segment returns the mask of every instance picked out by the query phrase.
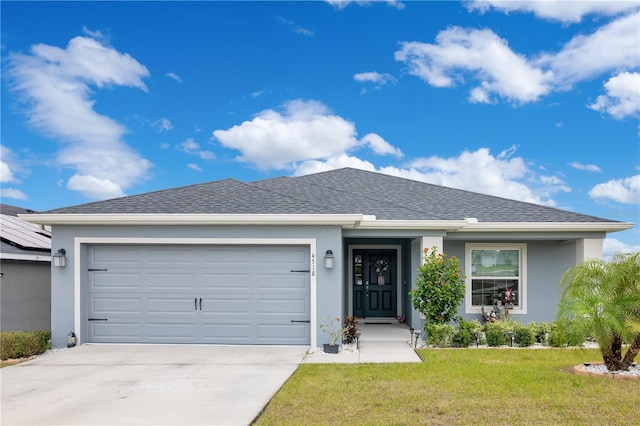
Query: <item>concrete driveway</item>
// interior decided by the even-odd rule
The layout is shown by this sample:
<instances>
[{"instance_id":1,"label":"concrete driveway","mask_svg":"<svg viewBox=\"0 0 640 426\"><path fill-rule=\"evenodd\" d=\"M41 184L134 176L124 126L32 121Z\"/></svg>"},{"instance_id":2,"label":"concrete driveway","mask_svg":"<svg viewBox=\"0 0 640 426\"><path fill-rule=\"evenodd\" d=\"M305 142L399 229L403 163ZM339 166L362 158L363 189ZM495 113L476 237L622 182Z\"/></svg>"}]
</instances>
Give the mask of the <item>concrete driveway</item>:
<instances>
[{"instance_id":1,"label":"concrete driveway","mask_svg":"<svg viewBox=\"0 0 640 426\"><path fill-rule=\"evenodd\" d=\"M3 426L14 425L247 425L258 415L271 398L296 369L305 357L307 347L137 345L83 345L49 354L19 365L6 367L1 370L1 413L0 422Z\"/></svg>"}]
</instances>

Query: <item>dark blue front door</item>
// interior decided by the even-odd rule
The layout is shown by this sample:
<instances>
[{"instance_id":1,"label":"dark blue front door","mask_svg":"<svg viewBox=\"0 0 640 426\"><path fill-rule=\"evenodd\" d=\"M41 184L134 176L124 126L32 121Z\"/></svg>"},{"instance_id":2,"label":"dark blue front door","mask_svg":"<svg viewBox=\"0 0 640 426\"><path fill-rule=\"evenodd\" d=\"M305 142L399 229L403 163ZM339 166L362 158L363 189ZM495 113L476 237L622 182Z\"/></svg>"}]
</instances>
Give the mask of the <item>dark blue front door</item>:
<instances>
[{"instance_id":1,"label":"dark blue front door","mask_svg":"<svg viewBox=\"0 0 640 426\"><path fill-rule=\"evenodd\" d=\"M396 279L397 275L396 250L366 250L354 250L353 255L353 309L354 315L360 318L383 317L395 318L397 311L397 286Z\"/></svg>"}]
</instances>

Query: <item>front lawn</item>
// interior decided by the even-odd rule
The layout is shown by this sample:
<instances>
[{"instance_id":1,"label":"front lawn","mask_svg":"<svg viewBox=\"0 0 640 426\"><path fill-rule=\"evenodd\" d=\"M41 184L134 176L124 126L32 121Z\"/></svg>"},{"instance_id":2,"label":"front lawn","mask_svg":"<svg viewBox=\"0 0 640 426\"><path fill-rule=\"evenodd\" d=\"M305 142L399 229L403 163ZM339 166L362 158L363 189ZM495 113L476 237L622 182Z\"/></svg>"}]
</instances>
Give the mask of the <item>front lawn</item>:
<instances>
[{"instance_id":1,"label":"front lawn","mask_svg":"<svg viewBox=\"0 0 640 426\"><path fill-rule=\"evenodd\" d=\"M254 424L259 425L303 424L430 425L468 424L473 425L503 425L507 424L534 425L620 425L637 424L640 401L640 381L614 380L574 375L569 368L585 361L601 361L598 349L565 349L428 349L418 351L424 362L420 364L303 364L275 396Z\"/></svg>"}]
</instances>

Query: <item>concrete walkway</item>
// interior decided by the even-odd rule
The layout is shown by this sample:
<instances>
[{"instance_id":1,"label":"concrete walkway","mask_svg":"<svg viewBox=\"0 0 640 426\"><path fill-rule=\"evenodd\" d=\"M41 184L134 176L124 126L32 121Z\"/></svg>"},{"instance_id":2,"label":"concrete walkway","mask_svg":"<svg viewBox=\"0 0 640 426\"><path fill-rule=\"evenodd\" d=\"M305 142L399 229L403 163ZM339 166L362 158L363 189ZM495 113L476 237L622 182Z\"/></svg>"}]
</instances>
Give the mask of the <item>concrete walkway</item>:
<instances>
[{"instance_id":1,"label":"concrete walkway","mask_svg":"<svg viewBox=\"0 0 640 426\"><path fill-rule=\"evenodd\" d=\"M326 354L322 352L311 353L306 356L302 363L418 363L422 362L418 355L409 344L410 338L410 330L408 326L396 322L388 323L361 323L357 326L361 333L358 350L351 352L344 351L338 354Z\"/></svg>"}]
</instances>

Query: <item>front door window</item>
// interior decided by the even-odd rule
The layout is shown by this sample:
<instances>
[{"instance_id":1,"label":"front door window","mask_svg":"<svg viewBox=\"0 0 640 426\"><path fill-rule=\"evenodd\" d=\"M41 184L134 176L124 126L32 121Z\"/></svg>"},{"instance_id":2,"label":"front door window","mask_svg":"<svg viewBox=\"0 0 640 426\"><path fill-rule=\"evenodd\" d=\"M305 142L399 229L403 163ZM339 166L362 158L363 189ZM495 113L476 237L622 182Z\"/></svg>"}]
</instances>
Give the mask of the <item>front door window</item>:
<instances>
[{"instance_id":1,"label":"front door window","mask_svg":"<svg viewBox=\"0 0 640 426\"><path fill-rule=\"evenodd\" d=\"M397 266L396 261L396 250L355 250L353 255L354 287L353 300L354 304L353 309L354 315L361 318L374 317L395 317L397 312L396 285Z\"/></svg>"}]
</instances>

